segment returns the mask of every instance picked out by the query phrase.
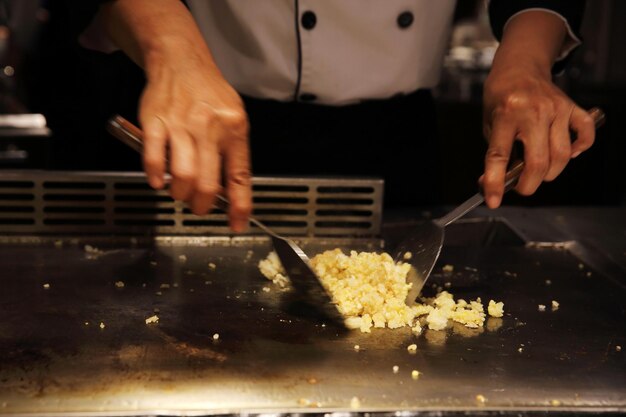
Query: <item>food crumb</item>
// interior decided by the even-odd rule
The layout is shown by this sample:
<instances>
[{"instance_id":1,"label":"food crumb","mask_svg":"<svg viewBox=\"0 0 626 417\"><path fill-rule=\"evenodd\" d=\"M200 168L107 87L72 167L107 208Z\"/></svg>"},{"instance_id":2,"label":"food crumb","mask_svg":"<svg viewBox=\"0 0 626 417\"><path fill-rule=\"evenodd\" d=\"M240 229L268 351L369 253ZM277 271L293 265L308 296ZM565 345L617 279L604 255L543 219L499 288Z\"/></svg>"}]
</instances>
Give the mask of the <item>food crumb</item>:
<instances>
[{"instance_id":1,"label":"food crumb","mask_svg":"<svg viewBox=\"0 0 626 417\"><path fill-rule=\"evenodd\" d=\"M554 399L550 401L550 403L551 405L556 407L561 405L561 401L559 400Z\"/></svg>"},{"instance_id":2,"label":"food crumb","mask_svg":"<svg viewBox=\"0 0 626 417\"><path fill-rule=\"evenodd\" d=\"M522 353L523 352L523 348L521 347L519 347L518 350L519 353Z\"/></svg>"},{"instance_id":3,"label":"food crumb","mask_svg":"<svg viewBox=\"0 0 626 417\"><path fill-rule=\"evenodd\" d=\"M309 406L311 403L311 401L305 398L301 398L298 400L298 404L302 406Z\"/></svg>"},{"instance_id":4,"label":"food crumb","mask_svg":"<svg viewBox=\"0 0 626 417\"><path fill-rule=\"evenodd\" d=\"M361 350L360 349L360 346L357 344L354 345L354 350L357 351Z\"/></svg>"},{"instance_id":5,"label":"food crumb","mask_svg":"<svg viewBox=\"0 0 626 417\"><path fill-rule=\"evenodd\" d=\"M579 262L578 267L580 270L584 269L585 265L583 263L580 263Z\"/></svg>"},{"instance_id":6,"label":"food crumb","mask_svg":"<svg viewBox=\"0 0 626 417\"><path fill-rule=\"evenodd\" d=\"M218 333L214 333L212 337L215 341L219 339L220 335Z\"/></svg>"},{"instance_id":7,"label":"food crumb","mask_svg":"<svg viewBox=\"0 0 626 417\"><path fill-rule=\"evenodd\" d=\"M89 322L84 322L84 325L87 326L89 325Z\"/></svg>"},{"instance_id":8,"label":"food crumb","mask_svg":"<svg viewBox=\"0 0 626 417\"><path fill-rule=\"evenodd\" d=\"M179 284L178 283L174 283L171 285L175 288L178 288Z\"/></svg>"},{"instance_id":9,"label":"food crumb","mask_svg":"<svg viewBox=\"0 0 626 417\"><path fill-rule=\"evenodd\" d=\"M272 290L268 287L266 286L262 288L262 291L267 293L271 291Z\"/></svg>"},{"instance_id":10,"label":"food crumb","mask_svg":"<svg viewBox=\"0 0 626 417\"><path fill-rule=\"evenodd\" d=\"M208 263L208 268L211 270L215 270L216 268L216 264L212 262Z\"/></svg>"},{"instance_id":11,"label":"food crumb","mask_svg":"<svg viewBox=\"0 0 626 417\"><path fill-rule=\"evenodd\" d=\"M102 322L101 321L99 325L100 329L104 329L105 328L105 324Z\"/></svg>"},{"instance_id":12,"label":"food crumb","mask_svg":"<svg viewBox=\"0 0 626 417\"><path fill-rule=\"evenodd\" d=\"M158 323L159 319L160 318L156 315L154 315L150 317L144 320L146 324Z\"/></svg>"},{"instance_id":13,"label":"food crumb","mask_svg":"<svg viewBox=\"0 0 626 417\"><path fill-rule=\"evenodd\" d=\"M542 304L539 304L538 307L538 311L543 312L546 310L546 306Z\"/></svg>"},{"instance_id":14,"label":"food crumb","mask_svg":"<svg viewBox=\"0 0 626 417\"><path fill-rule=\"evenodd\" d=\"M162 292L160 291L158 291L154 293L158 296L161 296L162 294Z\"/></svg>"},{"instance_id":15,"label":"food crumb","mask_svg":"<svg viewBox=\"0 0 626 417\"><path fill-rule=\"evenodd\" d=\"M549 280L545 280L545 284L548 286L550 286L552 283L552 281L548 279Z\"/></svg>"},{"instance_id":16,"label":"food crumb","mask_svg":"<svg viewBox=\"0 0 626 417\"><path fill-rule=\"evenodd\" d=\"M443 272L445 272L450 273L454 271L454 266L449 264L447 264L442 267Z\"/></svg>"},{"instance_id":17,"label":"food crumb","mask_svg":"<svg viewBox=\"0 0 626 417\"><path fill-rule=\"evenodd\" d=\"M399 366L395 365L392 368L393 373L396 374L399 372Z\"/></svg>"},{"instance_id":18,"label":"food crumb","mask_svg":"<svg viewBox=\"0 0 626 417\"><path fill-rule=\"evenodd\" d=\"M359 408L361 404L359 398L355 396L354 398L353 396L350 402L350 407L354 409L355 408Z\"/></svg>"},{"instance_id":19,"label":"food crumb","mask_svg":"<svg viewBox=\"0 0 626 417\"><path fill-rule=\"evenodd\" d=\"M151 261L148 263L152 266L157 266L157 262L155 261Z\"/></svg>"},{"instance_id":20,"label":"food crumb","mask_svg":"<svg viewBox=\"0 0 626 417\"><path fill-rule=\"evenodd\" d=\"M179 255L178 258L180 262L184 263L188 260L187 259L186 255L182 254L183 255Z\"/></svg>"},{"instance_id":21,"label":"food crumb","mask_svg":"<svg viewBox=\"0 0 626 417\"><path fill-rule=\"evenodd\" d=\"M404 253L403 258L403 259L408 260L410 260L412 257L412 253L408 251Z\"/></svg>"},{"instance_id":22,"label":"food crumb","mask_svg":"<svg viewBox=\"0 0 626 417\"><path fill-rule=\"evenodd\" d=\"M551 303L551 307L552 311L556 311L558 310L560 305L558 301L554 300L552 300Z\"/></svg>"},{"instance_id":23,"label":"food crumb","mask_svg":"<svg viewBox=\"0 0 626 417\"><path fill-rule=\"evenodd\" d=\"M622 347L619 345L617 345L615 349L618 353L619 352L622 350Z\"/></svg>"},{"instance_id":24,"label":"food crumb","mask_svg":"<svg viewBox=\"0 0 626 417\"><path fill-rule=\"evenodd\" d=\"M481 404L485 404L487 400L485 396L481 394L477 394L475 398L477 402Z\"/></svg>"},{"instance_id":25,"label":"food crumb","mask_svg":"<svg viewBox=\"0 0 626 417\"><path fill-rule=\"evenodd\" d=\"M45 283L44 285L43 283L43 287L44 289L48 289L50 288L50 284L49 283Z\"/></svg>"},{"instance_id":26,"label":"food crumb","mask_svg":"<svg viewBox=\"0 0 626 417\"><path fill-rule=\"evenodd\" d=\"M444 288L448 289L451 288L451 282L445 282L444 284Z\"/></svg>"},{"instance_id":27,"label":"food crumb","mask_svg":"<svg viewBox=\"0 0 626 417\"><path fill-rule=\"evenodd\" d=\"M122 281L119 281L115 282L115 287L118 288L124 288L125 286L124 282Z\"/></svg>"},{"instance_id":28,"label":"food crumb","mask_svg":"<svg viewBox=\"0 0 626 417\"><path fill-rule=\"evenodd\" d=\"M423 329L422 328L419 322L420 321L416 321L414 326L412 328L413 335L414 334L418 336L421 334Z\"/></svg>"},{"instance_id":29,"label":"food crumb","mask_svg":"<svg viewBox=\"0 0 626 417\"><path fill-rule=\"evenodd\" d=\"M407 347L407 351L410 353L415 353L417 350L417 346L416 344L412 344L408 346Z\"/></svg>"},{"instance_id":30,"label":"food crumb","mask_svg":"<svg viewBox=\"0 0 626 417\"><path fill-rule=\"evenodd\" d=\"M163 289L168 289L170 288L170 284L164 283L162 284L160 284L160 288Z\"/></svg>"},{"instance_id":31,"label":"food crumb","mask_svg":"<svg viewBox=\"0 0 626 417\"><path fill-rule=\"evenodd\" d=\"M421 374L419 371L415 370L414 369L411 373L411 376L413 380L418 380Z\"/></svg>"},{"instance_id":32,"label":"food crumb","mask_svg":"<svg viewBox=\"0 0 626 417\"><path fill-rule=\"evenodd\" d=\"M592 276L592 272L588 271L586 274L587 277L591 277Z\"/></svg>"}]
</instances>

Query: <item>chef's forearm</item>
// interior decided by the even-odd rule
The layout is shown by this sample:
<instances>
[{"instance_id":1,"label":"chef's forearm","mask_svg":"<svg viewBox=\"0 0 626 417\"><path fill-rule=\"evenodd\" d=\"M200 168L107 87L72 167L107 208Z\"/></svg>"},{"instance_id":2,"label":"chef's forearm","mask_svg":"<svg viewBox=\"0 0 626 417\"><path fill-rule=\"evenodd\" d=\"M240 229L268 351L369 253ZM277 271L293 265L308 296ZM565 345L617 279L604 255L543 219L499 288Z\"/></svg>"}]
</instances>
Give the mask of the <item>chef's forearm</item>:
<instances>
[{"instance_id":1,"label":"chef's forearm","mask_svg":"<svg viewBox=\"0 0 626 417\"><path fill-rule=\"evenodd\" d=\"M129 56L132 60L145 69L148 76L158 70L164 61L183 63L186 65L198 62L206 68L213 68L217 69L206 44L192 16L185 6L178 0L114 0L104 4L99 11L99 15L111 40Z\"/></svg>"},{"instance_id":2,"label":"chef's forearm","mask_svg":"<svg viewBox=\"0 0 626 417\"><path fill-rule=\"evenodd\" d=\"M551 13L542 11L528 11L513 17L507 24L503 34L502 40L495 57L492 69L496 71L512 66L523 67L540 72L545 78L550 78L552 68L563 46L567 33L566 25L559 17Z\"/></svg>"}]
</instances>

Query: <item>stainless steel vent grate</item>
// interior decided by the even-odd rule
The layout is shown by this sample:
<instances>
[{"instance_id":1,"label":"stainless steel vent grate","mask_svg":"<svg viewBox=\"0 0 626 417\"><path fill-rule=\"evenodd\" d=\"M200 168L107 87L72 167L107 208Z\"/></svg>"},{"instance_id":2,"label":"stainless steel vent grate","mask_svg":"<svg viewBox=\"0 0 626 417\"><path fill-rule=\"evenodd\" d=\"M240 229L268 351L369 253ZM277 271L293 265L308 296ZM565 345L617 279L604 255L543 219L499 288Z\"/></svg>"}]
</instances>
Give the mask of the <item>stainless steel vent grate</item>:
<instances>
[{"instance_id":1,"label":"stainless steel vent grate","mask_svg":"<svg viewBox=\"0 0 626 417\"><path fill-rule=\"evenodd\" d=\"M165 190L155 191L146 184L144 174L137 173L62 172L51 171L0 171L0 233L77 233L84 234L105 233L128 234L229 234L227 214L218 210L204 216L196 216L181 202L173 201ZM383 180L374 179L254 177L253 185L254 215L280 233L304 236L374 236L379 234L382 212ZM253 227L249 233L258 233Z\"/></svg>"}]
</instances>

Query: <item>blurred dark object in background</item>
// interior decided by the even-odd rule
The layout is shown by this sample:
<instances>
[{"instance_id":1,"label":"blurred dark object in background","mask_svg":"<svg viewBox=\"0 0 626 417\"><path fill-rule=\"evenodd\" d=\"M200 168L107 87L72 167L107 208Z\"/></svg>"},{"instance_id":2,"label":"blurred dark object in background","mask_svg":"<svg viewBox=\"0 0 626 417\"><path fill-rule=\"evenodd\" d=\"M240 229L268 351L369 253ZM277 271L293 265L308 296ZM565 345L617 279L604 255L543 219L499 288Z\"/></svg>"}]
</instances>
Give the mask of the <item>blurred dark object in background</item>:
<instances>
[{"instance_id":1,"label":"blurred dark object in background","mask_svg":"<svg viewBox=\"0 0 626 417\"><path fill-rule=\"evenodd\" d=\"M0 168L35 168L45 166L50 151L49 144L50 131L46 126L45 116L38 114L30 114L25 102L30 92L24 76L29 55L38 49L37 44L42 26L46 23L48 15L45 9L41 8L39 0L28 0L14 1L0 0Z\"/></svg>"},{"instance_id":2,"label":"blurred dark object in background","mask_svg":"<svg viewBox=\"0 0 626 417\"><path fill-rule=\"evenodd\" d=\"M0 48L2 64L11 56L14 67L13 81L1 86L10 90L22 112L43 113L52 132L53 152L44 167L62 169L109 169L132 170L141 168L139 157L111 139L103 128L106 119L116 112L135 122L138 99L145 81L141 70L121 53L107 55L83 49L77 43L79 30L72 16L75 7L84 7L82 2L63 0L10 0L0 2L3 11L20 3L24 9L31 6L31 22L23 26L32 28L14 45L21 45L8 54L6 44ZM557 77L557 83L577 102L586 109L597 105L607 112L607 123L598 133L598 139L593 148L570 164L562 175L553 182L542 186L537 194L530 198L522 198L511 193L505 200L506 204L531 205L626 205L626 175L623 175L621 157L626 154L626 142L621 138L620 120L626 120L626 55L623 50L626 39L626 2L617 0L588 0L583 28L584 44L574 55L566 71ZM482 134L482 114L481 105L482 85L487 74L496 46L489 29L484 0L464 0L458 2L450 51L447 56L441 83L436 93L443 170L443 203L457 204L476 191L476 180L482 172L486 144ZM2 93L2 103L9 97Z\"/></svg>"}]
</instances>

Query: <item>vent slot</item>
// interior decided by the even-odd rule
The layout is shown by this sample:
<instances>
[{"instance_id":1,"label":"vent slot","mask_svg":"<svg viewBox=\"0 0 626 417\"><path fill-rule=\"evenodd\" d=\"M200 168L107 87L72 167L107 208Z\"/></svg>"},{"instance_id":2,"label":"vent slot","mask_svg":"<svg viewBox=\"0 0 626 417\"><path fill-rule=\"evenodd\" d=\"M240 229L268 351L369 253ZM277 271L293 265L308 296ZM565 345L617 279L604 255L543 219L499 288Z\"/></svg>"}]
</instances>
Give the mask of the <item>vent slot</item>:
<instances>
[{"instance_id":1,"label":"vent slot","mask_svg":"<svg viewBox=\"0 0 626 417\"><path fill-rule=\"evenodd\" d=\"M34 195L32 194L27 194L7 193L0 193L0 201L8 201L12 200L19 201L30 201L34 200Z\"/></svg>"},{"instance_id":2,"label":"vent slot","mask_svg":"<svg viewBox=\"0 0 626 417\"><path fill-rule=\"evenodd\" d=\"M321 228L352 228L367 229L372 227L372 224L368 222L360 222L338 221L319 221L314 225Z\"/></svg>"},{"instance_id":3,"label":"vent slot","mask_svg":"<svg viewBox=\"0 0 626 417\"><path fill-rule=\"evenodd\" d=\"M35 211L33 206L0 206L0 213L32 213Z\"/></svg>"},{"instance_id":4,"label":"vent slot","mask_svg":"<svg viewBox=\"0 0 626 417\"><path fill-rule=\"evenodd\" d=\"M45 202L46 201L69 201L92 202L100 202L105 200L105 196L101 194L44 194L43 198Z\"/></svg>"},{"instance_id":5,"label":"vent slot","mask_svg":"<svg viewBox=\"0 0 626 417\"><path fill-rule=\"evenodd\" d=\"M308 198L284 197L254 197L253 200L254 203L260 203L281 204L308 204Z\"/></svg>"},{"instance_id":6,"label":"vent slot","mask_svg":"<svg viewBox=\"0 0 626 417\"><path fill-rule=\"evenodd\" d=\"M91 219L87 218L83 219L77 218L45 218L42 222L46 225L86 225L84 226L91 225L104 225L106 220L102 219Z\"/></svg>"},{"instance_id":7,"label":"vent slot","mask_svg":"<svg viewBox=\"0 0 626 417\"><path fill-rule=\"evenodd\" d=\"M0 225L33 225L35 224L35 220L31 218L1 218L0 216Z\"/></svg>"},{"instance_id":8,"label":"vent slot","mask_svg":"<svg viewBox=\"0 0 626 417\"><path fill-rule=\"evenodd\" d=\"M105 184L100 182L57 182L47 181L43 183L43 187L47 189L62 189L81 190L105 189Z\"/></svg>"},{"instance_id":9,"label":"vent slot","mask_svg":"<svg viewBox=\"0 0 626 417\"><path fill-rule=\"evenodd\" d=\"M215 226L220 227L224 227L228 226L228 221L226 220L212 220L204 219L202 220L184 220L183 222L183 226L204 226L211 227Z\"/></svg>"},{"instance_id":10,"label":"vent slot","mask_svg":"<svg viewBox=\"0 0 626 417\"><path fill-rule=\"evenodd\" d=\"M78 206L45 206L44 209L44 213L66 213L70 214L81 213L87 213L91 214L96 213L104 213L105 209L103 207L85 206L82 207Z\"/></svg>"},{"instance_id":11,"label":"vent slot","mask_svg":"<svg viewBox=\"0 0 626 417\"><path fill-rule=\"evenodd\" d=\"M30 189L34 187L34 182L28 181L0 181L0 188L15 189Z\"/></svg>"},{"instance_id":12,"label":"vent slot","mask_svg":"<svg viewBox=\"0 0 626 417\"><path fill-rule=\"evenodd\" d=\"M368 217L373 214L371 210L337 210L333 209L331 210L317 210L316 214L321 217L340 216Z\"/></svg>"},{"instance_id":13,"label":"vent slot","mask_svg":"<svg viewBox=\"0 0 626 417\"><path fill-rule=\"evenodd\" d=\"M309 191L309 187L302 185L265 185L260 184L260 185L253 185L253 191L262 192L273 192L294 193L305 193Z\"/></svg>"},{"instance_id":14,"label":"vent slot","mask_svg":"<svg viewBox=\"0 0 626 417\"><path fill-rule=\"evenodd\" d=\"M161 219L117 219L114 223L115 225L124 226L175 226L175 220Z\"/></svg>"},{"instance_id":15,"label":"vent slot","mask_svg":"<svg viewBox=\"0 0 626 417\"><path fill-rule=\"evenodd\" d=\"M372 205L374 201L372 199L358 198L351 199L349 198L318 198L317 201L318 204L331 205Z\"/></svg>"},{"instance_id":16,"label":"vent slot","mask_svg":"<svg viewBox=\"0 0 626 417\"><path fill-rule=\"evenodd\" d=\"M152 195L148 194L142 195L136 195L128 194L130 195L123 194L119 194L115 196L115 201L122 202L175 202L172 198L166 195Z\"/></svg>"},{"instance_id":17,"label":"vent slot","mask_svg":"<svg viewBox=\"0 0 626 417\"><path fill-rule=\"evenodd\" d=\"M318 187L318 192L321 194L341 194L346 193L351 194L349 193L364 194L370 194L374 192L374 188L370 187L346 187L330 186L325 187Z\"/></svg>"},{"instance_id":18,"label":"vent slot","mask_svg":"<svg viewBox=\"0 0 626 417\"><path fill-rule=\"evenodd\" d=\"M134 214L138 215L145 214L149 215L162 214L175 214L175 208L161 207L152 207L148 206L146 207L116 207L114 211L115 213L124 214Z\"/></svg>"}]
</instances>

